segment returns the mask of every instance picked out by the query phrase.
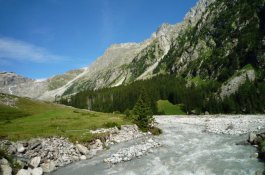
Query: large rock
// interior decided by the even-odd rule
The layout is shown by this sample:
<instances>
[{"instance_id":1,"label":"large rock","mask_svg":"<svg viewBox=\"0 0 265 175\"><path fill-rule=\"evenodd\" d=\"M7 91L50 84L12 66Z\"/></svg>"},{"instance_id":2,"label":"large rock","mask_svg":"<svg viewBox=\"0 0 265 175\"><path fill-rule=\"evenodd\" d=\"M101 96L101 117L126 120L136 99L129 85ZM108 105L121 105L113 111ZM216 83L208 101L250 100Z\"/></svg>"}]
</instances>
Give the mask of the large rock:
<instances>
[{"instance_id":1,"label":"large rock","mask_svg":"<svg viewBox=\"0 0 265 175\"><path fill-rule=\"evenodd\" d=\"M40 167L32 169L29 170L31 174L32 175L42 175L43 173L43 169Z\"/></svg>"},{"instance_id":2,"label":"large rock","mask_svg":"<svg viewBox=\"0 0 265 175\"><path fill-rule=\"evenodd\" d=\"M94 149L94 150L98 151L103 150L103 143L100 141L102 140L96 139L94 144L90 146L90 150Z\"/></svg>"},{"instance_id":3,"label":"large rock","mask_svg":"<svg viewBox=\"0 0 265 175\"><path fill-rule=\"evenodd\" d=\"M263 170L257 170L255 173L255 175L263 175L265 174L261 171Z\"/></svg>"},{"instance_id":4,"label":"large rock","mask_svg":"<svg viewBox=\"0 0 265 175\"><path fill-rule=\"evenodd\" d=\"M26 150L24 146L23 145L23 144L18 143L16 148L18 153L22 153Z\"/></svg>"},{"instance_id":5,"label":"large rock","mask_svg":"<svg viewBox=\"0 0 265 175\"><path fill-rule=\"evenodd\" d=\"M22 169L18 171L17 175L31 175L30 171L28 170Z\"/></svg>"},{"instance_id":6,"label":"large rock","mask_svg":"<svg viewBox=\"0 0 265 175\"><path fill-rule=\"evenodd\" d=\"M41 164L41 168L42 168L44 173L49 173L55 170L56 169L56 165L54 161L49 161L49 162Z\"/></svg>"},{"instance_id":7,"label":"large rock","mask_svg":"<svg viewBox=\"0 0 265 175\"><path fill-rule=\"evenodd\" d=\"M80 160L86 160L88 158L84 155L82 155L81 157L80 155Z\"/></svg>"},{"instance_id":8,"label":"large rock","mask_svg":"<svg viewBox=\"0 0 265 175\"><path fill-rule=\"evenodd\" d=\"M41 159L41 157L34 157L32 160L31 158L30 165L35 168L39 166Z\"/></svg>"},{"instance_id":9,"label":"large rock","mask_svg":"<svg viewBox=\"0 0 265 175\"><path fill-rule=\"evenodd\" d=\"M15 154L17 150L17 148L13 145L12 144L8 146L8 153L13 154Z\"/></svg>"},{"instance_id":10,"label":"large rock","mask_svg":"<svg viewBox=\"0 0 265 175\"><path fill-rule=\"evenodd\" d=\"M12 175L12 168L7 164L3 165L1 165L1 171L3 174L4 175Z\"/></svg>"},{"instance_id":11,"label":"large rock","mask_svg":"<svg viewBox=\"0 0 265 175\"><path fill-rule=\"evenodd\" d=\"M30 147L31 150L33 150L38 147L41 146L41 141L38 140L34 141L36 140L32 141L33 142Z\"/></svg>"},{"instance_id":12,"label":"large rock","mask_svg":"<svg viewBox=\"0 0 265 175\"><path fill-rule=\"evenodd\" d=\"M251 143L253 143L257 137L258 136L254 133L252 131L249 135L248 141Z\"/></svg>"},{"instance_id":13,"label":"large rock","mask_svg":"<svg viewBox=\"0 0 265 175\"><path fill-rule=\"evenodd\" d=\"M84 155L87 155L89 152L88 148L80 144L77 144L76 146L80 153Z\"/></svg>"},{"instance_id":14,"label":"large rock","mask_svg":"<svg viewBox=\"0 0 265 175\"><path fill-rule=\"evenodd\" d=\"M4 158L3 157L0 161L0 165L8 165L8 161Z\"/></svg>"}]
</instances>

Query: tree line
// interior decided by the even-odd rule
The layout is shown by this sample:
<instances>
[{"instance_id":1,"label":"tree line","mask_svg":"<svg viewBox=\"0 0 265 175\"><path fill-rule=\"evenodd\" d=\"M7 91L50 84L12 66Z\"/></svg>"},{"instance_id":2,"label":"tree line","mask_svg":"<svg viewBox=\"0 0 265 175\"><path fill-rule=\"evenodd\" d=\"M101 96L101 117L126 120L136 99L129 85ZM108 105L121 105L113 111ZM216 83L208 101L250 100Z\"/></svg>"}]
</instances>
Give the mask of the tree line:
<instances>
[{"instance_id":1,"label":"tree line","mask_svg":"<svg viewBox=\"0 0 265 175\"><path fill-rule=\"evenodd\" d=\"M140 80L130 84L117 87L107 88L96 90L88 90L80 92L70 97L60 99L60 103L84 109L103 112L114 112L127 113L133 109L137 101L141 95L148 99L143 100L150 102L151 110L153 114L158 114L157 105L157 100L168 100L174 104L182 104L184 112L190 113L201 114L207 111L212 114L219 113L265 113L265 82L257 80L255 82L251 82L248 80L242 85L236 93L222 100L218 97L217 92L220 87L220 83L215 80L207 80L200 84L188 83L187 80L181 77L176 77L172 75L161 75L147 80Z\"/></svg>"}]
</instances>

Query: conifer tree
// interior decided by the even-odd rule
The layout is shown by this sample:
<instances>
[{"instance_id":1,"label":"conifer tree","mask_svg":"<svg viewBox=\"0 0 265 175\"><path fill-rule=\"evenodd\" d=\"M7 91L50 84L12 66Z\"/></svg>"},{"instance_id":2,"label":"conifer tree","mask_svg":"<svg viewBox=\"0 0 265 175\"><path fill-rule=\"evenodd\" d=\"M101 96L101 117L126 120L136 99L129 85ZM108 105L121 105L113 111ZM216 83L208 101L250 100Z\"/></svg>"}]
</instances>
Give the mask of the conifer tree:
<instances>
[{"instance_id":1,"label":"conifer tree","mask_svg":"<svg viewBox=\"0 0 265 175\"><path fill-rule=\"evenodd\" d=\"M152 110L150 104L146 99L147 98L142 98L146 95L140 95L133 109L133 113L135 116L135 122L139 127L141 129L145 131L147 131L153 121L152 112Z\"/></svg>"}]
</instances>

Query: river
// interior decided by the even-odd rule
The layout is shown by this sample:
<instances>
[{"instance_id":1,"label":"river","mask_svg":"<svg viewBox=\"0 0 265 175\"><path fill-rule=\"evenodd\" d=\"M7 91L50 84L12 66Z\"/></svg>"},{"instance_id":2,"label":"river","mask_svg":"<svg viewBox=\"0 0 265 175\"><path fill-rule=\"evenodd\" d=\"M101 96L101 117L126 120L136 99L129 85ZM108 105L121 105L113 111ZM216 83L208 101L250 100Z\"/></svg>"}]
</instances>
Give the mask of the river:
<instances>
[{"instance_id":1,"label":"river","mask_svg":"<svg viewBox=\"0 0 265 175\"><path fill-rule=\"evenodd\" d=\"M111 153L117 152L121 148L127 147L140 141L141 140L132 141L112 146L109 150L101 152L99 155L91 159L75 163L60 169L52 173L52 175L134 175L214 175L254 175L257 170L264 170L264 164L253 157L256 151L255 147L249 146L237 145L235 144L247 139L247 135L227 135L210 133L204 132L205 127L198 124L189 124L164 121L158 117L159 127L163 129L163 135L154 138L162 144L162 146L153 150L153 152L128 162L124 162L116 165L111 166L103 162L104 158L109 157Z\"/></svg>"}]
</instances>

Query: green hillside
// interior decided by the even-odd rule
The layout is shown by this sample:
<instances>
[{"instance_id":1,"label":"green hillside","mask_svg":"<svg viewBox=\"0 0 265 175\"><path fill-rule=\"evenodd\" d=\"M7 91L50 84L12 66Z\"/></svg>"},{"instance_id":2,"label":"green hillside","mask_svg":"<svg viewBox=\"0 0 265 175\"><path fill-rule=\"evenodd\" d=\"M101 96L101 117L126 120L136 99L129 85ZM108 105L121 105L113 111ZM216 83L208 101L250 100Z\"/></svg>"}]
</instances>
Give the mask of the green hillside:
<instances>
[{"instance_id":1,"label":"green hillside","mask_svg":"<svg viewBox=\"0 0 265 175\"><path fill-rule=\"evenodd\" d=\"M73 141L77 140L82 141L87 141L97 136L89 134L91 133L84 134L87 130L129 123L123 119L123 115L102 113L96 112L91 112L61 105L50 103L38 101L34 101L26 98L22 98L1 94L0 95L0 137L8 139L15 140L29 139L35 137L41 137L60 136L69 137ZM12 107L3 104L4 101L12 101L16 104Z\"/></svg>"},{"instance_id":2,"label":"green hillside","mask_svg":"<svg viewBox=\"0 0 265 175\"><path fill-rule=\"evenodd\" d=\"M186 113L182 110L181 105L174 105L167 100L161 100L157 101L157 104L158 112L162 114L169 115L185 115Z\"/></svg>"}]
</instances>

